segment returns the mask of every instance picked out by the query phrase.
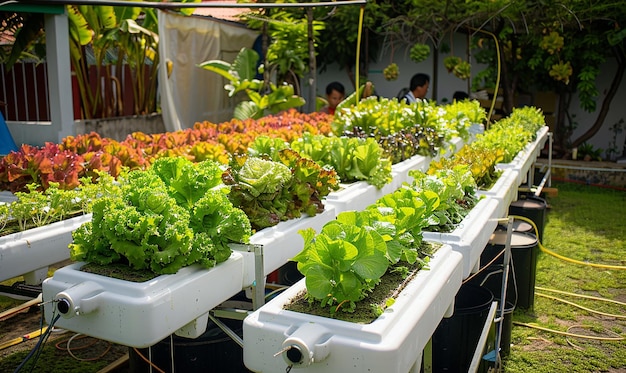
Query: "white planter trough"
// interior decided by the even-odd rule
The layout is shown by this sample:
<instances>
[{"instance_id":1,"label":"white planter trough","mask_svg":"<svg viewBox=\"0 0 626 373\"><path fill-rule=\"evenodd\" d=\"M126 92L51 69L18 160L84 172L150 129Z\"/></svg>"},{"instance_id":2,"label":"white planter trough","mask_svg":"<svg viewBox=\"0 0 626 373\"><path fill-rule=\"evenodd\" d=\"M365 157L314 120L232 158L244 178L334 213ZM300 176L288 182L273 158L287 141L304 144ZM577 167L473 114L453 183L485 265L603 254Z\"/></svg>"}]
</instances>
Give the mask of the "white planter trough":
<instances>
[{"instance_id":1,"label":"white planter trough","mask_svg":"<svg viewBox=\"0 0 626 373\"><path fill-rule=\"evenodd\" d=\"M234 251L228 260L210 269L205 269L197 265L188 266L171 275L162 275L146 282L138 283L80 271L80 267L85 263L79 262L55 271L54 275L44 281L42 287L45 319L50 325L55 315L62 315L54 326L131 347L144 348L155 344L172 334L190 338L197 338L205 332L208 320L208 312L218 305L241 291L243 274L243 254Z\"/></svg>"},{"instance_id":2,"label":"white planter trough","mask_svg":"<svg viewBox=\"0 0 626 373\"><path fill-rule=\"evenodd\" d=\"M330 205L334 207L337 214L346 211L362 211L370 205L374 203L380 198L395 191L402 186L403 182L411 183L413 178L409 176L409 170L415 170L426 171L432 158L416 155L402 162L392 165L392 180L380 189L376 188L365 181L361 181L348 184L341 184L342 189L330 193L324 200L325 205Z\"/></svg>"},{"instance_id":3,"label":"white planter trough","mask_svg":"<svg viewBox=\"0 0 626 373\"><path fill-rule=\"evenodd\" d=\"M35 228L0 237L0 281L2 281L23 275L26 283L30 285L39 285L47 276L48 266L69 259L70 253L68 246L72 241L71 233L83 224L91 219L91 214L83 215Z\"/></svg>"},{"instance_id":4,"label":"white planter trough","mask_svg":"<svg viewBox=\"0 0 626 373\"><path fill-rule=\"evenodd\" d=\"M540 154L546 143L548 138L549 128L548 126L542 126L537 132L535 141L533 143L533 149L535 157L535 158L539 157Z\"/></svg>"},{"instance_id":5,"label":"white planter trough","mask_svg":"<svg viewBox=\"0 0 626 373\"><path fill-rule=\"evenodd\" d=\"M401 186L402 182L391 182L385 185L380 189L364 181L360 181L350 184L341 184L342 189L328 194L323 202L327 206L332 206L335 210L336 214L346 211L362 211L382 197L395 191Z\"/></svg>"},{"instance_id":6,"label":"white planter trough","mask_svg":"<svg viewBox=\"0 0 626 373\"><path fill-rule=\"evenodd\" d=\"M371 324L359 324L285 310L284 306L305 289L305 278L300 281L246 318L243 325L244 359L245 366L256 372L285 372L288 366L307 372L390 372L406 373L420 371L422 352L442 318L452 316L454 298L461 284L462 270L461 255L445 244L435 254L430 263L430 270L421 270L399 295L394 304Z\"/></svg>"},{"instance_id":7,"label":"white planter trough","mask_svg":"<svg viewBox=\"0 0 626 373\"><path fill-rule=\"evenodd\" d=\"M416 155L406 160L393 165L392 166L393 182L396 190L405 182L410 183L413 181L413 178L409 176L409 171L413 170L417 170L425 172L428 168L430 163L430 159L424 156Z\"/></svg>"},{"instance_id":8,"label":"white planter trough","mask_svg":"<svg viewBox=\"0 0 626 373\"><path fill-rule=\"evenodd\" d=\"M509 206L512 202L517 200L518 192L519 171L512 169L507 169L502 171L501 175L493 186L488 190L477 190L477 195L490 197L499 201L499 205L497 211L497 218L502 218L508 216L508 210Z\"/></svg>"},{"instance_id":9,"label":"white planter trough","mask_svg":"<svg viewBox=\"0 0 626 373\"><path fill-rule=\"evenodd\" d=\"M445 144L450 148L446 150L445 155L446 157L450 157L457 153L466 143L467 142L463 139L459 137L454 137L456 138L451 139L449 143Z\"/></svg>"},{"instance_id":10,"label":"white planter trough","mask_svg":"<svg viewBox=\"0 0 626 373\"><path fill-rule=\"evenodd\" d=\"M325 202L325 209L323 212L311 217L304 217L281 222L274 226L263 229L251 236L250 243L254 245L258 245L262 246L264 275L268 275L282 266L304 249L304 240L298 231L310 227L319 232L326 223L336 218L336 212L332 206ZM255 278L254 268L250 269L246 268L245 277L242 282L246 287L251 285Z\"/></svg>"},{"instance_id":11,"label":"white planter trough","mask_svg":"<svg viewBox=\"0 0 626 373\"><path fill-rule=\"evenodd\" d=\"M512 169L518 171L518 177L517 186L527 182L528 178L528 173L538 157L547 139L548 131L548 127L543 126L537 133L536 139L525 146L510 163L499 163L496 167L501 170Z\"/></svg>"},{"instance_id":12,"label":"white planter trough","mask_svg":"<svg viewBox=\"0 0 626 373\"><path fill-rule=\"evenodd\" d=\"M478 271L480 264L480 256L490 239L493 232L497 226L498 222L497 212L499 207L500 201L487 197L480 200L457 227L454 231L448 233L434 232L423 232L423 236L425 240L430 241L441 242L450 245L454 251L459 252L462 256L463 266L463 279L467 278L470 274Z\"/></svg>"}]
</instances>

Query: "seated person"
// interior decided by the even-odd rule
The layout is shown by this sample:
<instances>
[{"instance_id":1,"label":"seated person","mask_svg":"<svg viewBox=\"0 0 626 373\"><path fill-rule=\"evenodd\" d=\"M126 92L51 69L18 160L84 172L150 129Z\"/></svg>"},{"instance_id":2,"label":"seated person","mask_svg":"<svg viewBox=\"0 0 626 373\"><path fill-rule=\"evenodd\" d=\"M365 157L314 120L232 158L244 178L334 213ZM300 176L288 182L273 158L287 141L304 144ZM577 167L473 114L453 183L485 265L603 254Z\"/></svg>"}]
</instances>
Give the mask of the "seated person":
<instances>
[{"instance_id":1,"label":"seated person","mask_svg":"<svg viewBox=\"0 0 626 373\"><path fill-rule=\"evenodd\" d=\"M327 104L320 111L334 115L336 107L340 102L344 100L345 96L345 88L340 82L336 82L329 83L326 88L326 96Z\"/></svg>"},{"instance_id":2,"label":"seated person","mask_svg":"<svg viewBox=\"0 0 626 373\"><path fill-rule=\"evenodd\" d=\"M469 98L469 96L466 92L462 91L455 91L453 95L453 102L456 101L462 101Z\"/></svg>"}]
</instances>

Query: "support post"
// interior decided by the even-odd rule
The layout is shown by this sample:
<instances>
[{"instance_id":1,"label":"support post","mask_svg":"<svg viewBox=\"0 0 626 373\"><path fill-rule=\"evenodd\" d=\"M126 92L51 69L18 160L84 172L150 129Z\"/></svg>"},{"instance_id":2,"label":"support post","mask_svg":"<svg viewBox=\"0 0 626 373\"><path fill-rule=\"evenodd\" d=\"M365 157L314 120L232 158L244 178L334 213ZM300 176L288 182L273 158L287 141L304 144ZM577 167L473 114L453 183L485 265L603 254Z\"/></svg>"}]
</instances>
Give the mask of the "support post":
<instances>
[{"instance_id":1,"label":"support post","mask_svg":"<svg viewBox=\"0 0 626 373\"><path fill-rule=\"evenodd\" d=\"M498 368L501 362L500 359L500 346L501 342L503 325L504 321L506 304L506 296L510 263L512 255L511 250L511 243L513 228L513 217L509 216L507 224L507 234L505 243L503 263L502 288L500 296L500 300L499 309L497 313L495 322L497 322L495 351L496 353L496 368Z\"/></svg>"},{"instance_id":2,"label":"support post","mask_svg":"<svg viewBox=\"0 0 626 373\"><path fill-rule=\"evenodd\" d=\"M50 136L57 135L56 139L52 138L48 140L60 143L64 137L74 134L73 102L72 97L71 70L69 43L69 23L67 13L61 14L46 14L45 18L47 65L52 132Z\"/></svg>"},{"instance_id":3,"label":"support post","mask_svg":"<svg viewBox=\"0 0 626 373\"><path fill-rule=\"evenodd\" d=\"M263 259L263 245L254 245L255 271L255 285L253 289L254 293L252 298L253 304L253 310L256 310L261 307L265 304L265 279Z\"/></svg>"}]
</instances>

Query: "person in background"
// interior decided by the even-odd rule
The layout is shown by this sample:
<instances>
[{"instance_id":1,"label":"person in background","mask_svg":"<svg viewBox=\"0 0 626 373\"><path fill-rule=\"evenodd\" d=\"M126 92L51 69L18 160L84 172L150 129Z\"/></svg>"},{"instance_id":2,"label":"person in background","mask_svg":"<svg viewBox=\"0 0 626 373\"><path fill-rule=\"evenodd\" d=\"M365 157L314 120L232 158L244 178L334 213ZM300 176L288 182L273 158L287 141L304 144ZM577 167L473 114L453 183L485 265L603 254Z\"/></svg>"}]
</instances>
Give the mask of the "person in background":
<instances>
[{"instance_id":1,"label":"person in background","mask_svg":"<svg viewBox=\"0 0 626 373\"><path fill-rule=\"evenodd\" d=\"M470 96L466 92L462 91L455 91L453 95L453 102L456 101L462 101L469 98Z\"/></svg>"},{"instance_id":2,"label":"person in background","mask_svg":"<svg viewBox=\"0 0 626 373\"><path fill-rule=\"evenodd\" d=\"M326 99L328 104L321 109L321 112L329 113L334 115L336 107L340 102L344 100L345 96L345 87L339 82L335 81L328 84L326 88Z\"/></svg>"},{"instance_id":3,"label":"person in background","mask_svg":"<svg viewBox=\"0 0 626 373\"><path fill-rule=\"evenodd\" d=\"M429 88L430 78L427 74L421 73L417 73L411 78L408 92L401 99L408 103L412 103L417 101L417 99L424 100Z\"/></svg>"}]
</instances>

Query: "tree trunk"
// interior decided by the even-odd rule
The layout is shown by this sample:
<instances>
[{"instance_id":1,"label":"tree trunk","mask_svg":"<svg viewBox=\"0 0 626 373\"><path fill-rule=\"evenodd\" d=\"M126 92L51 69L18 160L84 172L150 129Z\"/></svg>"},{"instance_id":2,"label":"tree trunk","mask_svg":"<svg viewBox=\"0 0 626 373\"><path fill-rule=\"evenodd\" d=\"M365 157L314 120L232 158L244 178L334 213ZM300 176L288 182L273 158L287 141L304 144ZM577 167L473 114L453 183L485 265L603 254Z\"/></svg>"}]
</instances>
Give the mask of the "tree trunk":
<instances>
[{"instance_id":1,"label":"tree trunk","mask_svg":"<svg viewBox=\"0 0 626 373\"><path fill-rule=\"evenodd\" d=\"M577 147L594 136L602 127L605 119L608 113L610 104L617 92L624 76L624 72L626 68L626 57L615 49L614 50L616 59L618 63L618 67L610 87L602 103L602 105L597 118L593 126L578 138L572 142L571 147Z\"/></svg>"},{"instance_id":2,"label":"tree trunk","mask_svg":"<svg viewBox=\"0 0 626 373\"><path fill-rule=\"evenodd\" d=\"M555 128L553 129L554 137L554 144L553 146L555 151L562 154L566 152L567 145L566 143L571 133L567 129L565 125L566 118L571 125L572 118L568 114L568 110L571 100L571 93L566 91L562 92L558 93L558 99L557 116L555 122Z\"/></svg>"}]
</instances>

